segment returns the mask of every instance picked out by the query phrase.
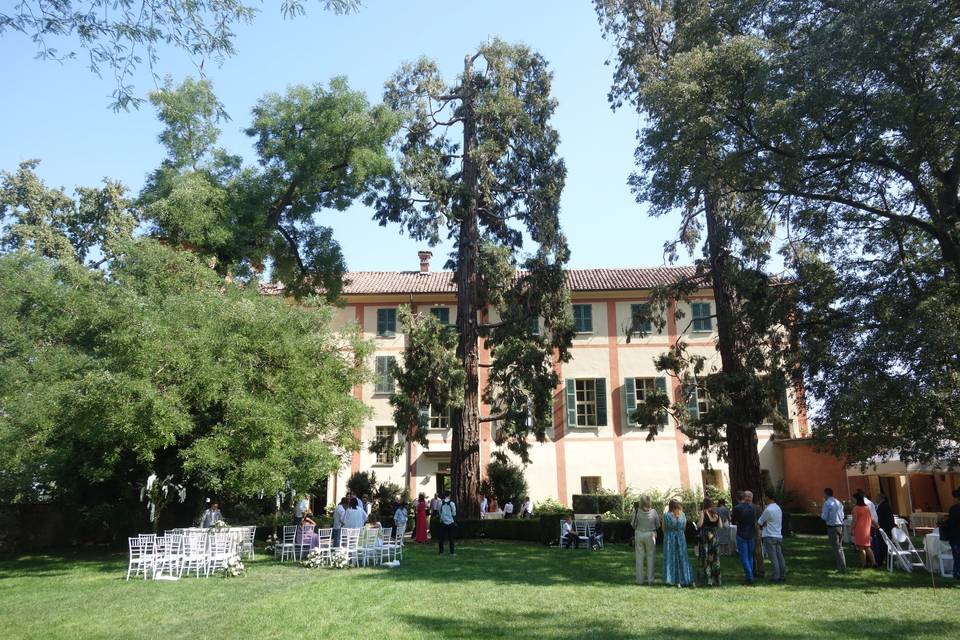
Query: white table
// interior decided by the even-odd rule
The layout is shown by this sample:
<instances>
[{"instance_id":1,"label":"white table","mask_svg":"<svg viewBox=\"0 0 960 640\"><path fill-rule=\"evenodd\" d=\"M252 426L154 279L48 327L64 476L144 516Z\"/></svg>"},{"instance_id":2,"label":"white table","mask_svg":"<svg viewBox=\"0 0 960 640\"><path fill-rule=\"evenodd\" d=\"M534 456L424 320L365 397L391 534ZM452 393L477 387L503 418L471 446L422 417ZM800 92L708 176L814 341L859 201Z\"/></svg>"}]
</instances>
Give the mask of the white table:
<instances>
[{"instance_id":1,"label":"white table","mask_svg":"<svg viewBox=\"0 0 960 640\"><path fill-rule=\"evenodd\" d=\"M941 542L938 532L935 531L924 536L924 549L925 561L927 568L930 572L939 574L939 567L938 554L946 555L945 562L948 572L952 569L952 555L949 543Z\"/></svg>"}]
</instances>

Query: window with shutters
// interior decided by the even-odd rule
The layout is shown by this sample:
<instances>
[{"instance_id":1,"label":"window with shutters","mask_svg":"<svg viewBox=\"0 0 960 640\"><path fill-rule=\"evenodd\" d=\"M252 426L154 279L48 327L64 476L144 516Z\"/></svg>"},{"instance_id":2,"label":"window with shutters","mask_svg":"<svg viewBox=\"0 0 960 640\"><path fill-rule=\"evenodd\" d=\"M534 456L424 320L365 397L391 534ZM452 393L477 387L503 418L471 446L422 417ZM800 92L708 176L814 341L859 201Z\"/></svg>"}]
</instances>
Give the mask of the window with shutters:
<instances>
[{"instance_id":1,"label":"window with shutters","mask_svg":"<svg viewBox=\"0 0 960 640\"><path fill-rule=\"evenodd\" d=\"M450 413L449 409L444 410L434 406L422 406L420 410L420 426L430 429L448 429L450 425Z\"/></svg>"},{"instance_id":2,"label":"window with shutters","mask_svg":"<svg viewBox=\"0 0 960 640\"><path fill-rule=\"evenodd\" d=\"M394 392L395 388L394 370L395 360L395 356L376 356L375 365L375 393L380 394L390 394Z\"/></svg>"},{"instance_id":3,"label":"window with shutters","mask_svg":"<svg viewBox=\"0 0 960 640\"><path fill-rule=\"evenodd\" d=\"M684 384L684 392L687 402L688 411L693 419L705 418L710 409L710 402L709 395L703 381L699 381L696 383L688 382Z\"/></svg>"},{"instance_id":4,"label":"window with shutters","mask_svg":"<svg viewBox=\"0 0 960 640\"><path fill-rule=\"evenodd\" d=\"M446 326L450 326L450 309L446 307L434 307L430 309L431 315L442 325Z\"/></svg>"},{"instance_id":5,"label":"window with shutters","mask_svg":"<svg viewBox=\"0 0 960 640\"><path fill-rule=\"evenodd\" d=\"M541 331L540 326L540 319L537 317L533 317L530 322L530 329L531 335L535 336L539 336Z\"/></svg>"},{"instance_id":6,"label":"window with shutters","mask_svg":"<svg viewBox=\"0 0 960 640\"><path fill-rule=\"evenodd\" d=\"M575 331L579 333L593 333L592 318L592 305L588 304L573 304L573 311Z\"/></svg>"},{"instance_id":7,"label":"window with shutters","mask_svg":"<svg viewBox=\"0 0 960 640\"><path fill-rule=\"evenodd\" d=\"M712 318L711 305L708 301L701 303L691 303L692 317L692 328L694 332L708 332L712 331Z\"/></svg>"},{"instance_id":8,"label":"window with shutters","mask_svg":"<svg viewBox=\"0 0 960 640\"><path fill-rule=\"evenodd\" d=\"M601 477L599 476L581 476L581 494L595 494L602 488Z\"/></svg>"},{"instance_id":9,"label":"window with shutters","mask_svg":"<svg viewBox=\"0 0 960 640\"><path fill-rule=\"evenodd\" d=\"M377 331L376 335L379 337L394 337L396 333L397 310L394 308L379 308L377 311Z\"/></svg>"},{"instance_id":10,"label":"window with shutters","mask_svg":"<svg viewBox=\"0 0 960 640\"><path fill-rule=\"evenodd\" d=\"M393 447L395 431L392 426L376 426L376 438L378 442L383 442L382 451L376 454L376 464L392 465L394 462L394 452Z\"/></svg>"},{"instance_id":11,"label":"window with shutters","mask_svg":"<svg viewBox=\"0 0 960 640\"><path fill-rule=\"evenodd\" d=\"M653 327L650 315L650 305L645 303L639 304L631 304L631 332L638 333L649 334L653 332Z\"/></svg>"},{"instance_id":12,"label":"window with shutters","mask_svg":"<svg viewBox=\"0 0 960 640\"><path fill-rule=\"evenodd\" d=\"M570 379L566 381L566 398L567 426L573 427L607 426L607 418L606 380L602 378L587 378L585 379Z\"/></svg>"},{"instance_id":13,"label":"window with shutters","mask_svg":"<svg viewBox=\"0 0 960 640\"><path fill-rule=\"evenodd\" d=\"M628 378L624 379L625 414L627 425L638 425L633 416L637 407L651 399L656 395L667 395L666 377L648 377L644 378ZM660 425L668 425L668 417L665 413L660 419Z\"/></svg>"}]
</instances>

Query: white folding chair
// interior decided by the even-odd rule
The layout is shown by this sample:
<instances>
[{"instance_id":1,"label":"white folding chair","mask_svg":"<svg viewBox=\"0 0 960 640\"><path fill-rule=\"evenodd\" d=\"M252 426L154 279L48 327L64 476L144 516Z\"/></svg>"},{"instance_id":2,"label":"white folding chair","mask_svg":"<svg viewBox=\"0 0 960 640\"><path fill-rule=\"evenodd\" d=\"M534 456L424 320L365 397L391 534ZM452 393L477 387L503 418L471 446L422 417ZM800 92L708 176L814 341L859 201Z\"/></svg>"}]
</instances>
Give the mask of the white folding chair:
<instances>
[{"instance_id":1,"label":"white folding chair","mask_svg":"<svg viewBox=\"0 0 960 640\"><path fill-rule=\"evenodd\" d=\"M242 528L242 534L240 552L246 555L250 559L254 558L254 546L256 526L248 526Z\"/></svg>"},{"instance_id":2,"label":"white folding chair","mask_svg":"<svg viewBox=\"0 0 960 640\"><path fill-rule=\"evenodd\" d=\"M182 576L184 572L189 575L191 571L195 572L196 577L200 577L201 570L206 574L207 564L207 535L196 533L188 533L184 535L182 545L182 555L180 565L178 572L178 576Z\"/></svg>"},{"instance_id":3,"label":"white folding chair","mask_svg":"<svg viewBox=\"0 0 960 640\"><path fill-rule=\"evenodd\" d=\"M332 551L332 546L333 528L324 528L316 531L317 541L317 545L316 549L320 552L321 560L329 561Z\"/></svg>"},{"instance_id":4,"label":"white folding chair","mask_svg":"<svg viewBox=\"0 0 960 640\"><path fill-rule=\"evenodd\" d=\"M128 537L128 569L126 579L128 582L132 572L135 578L142 571L144 579L147 579L147 571L153 559L146 555L144 550L145 542L140 537Z\"/></svg>"},{"instance_id":5,"label":"white folding chair","mask_svg":"<svg viewBox=\"0 0 960 640\"><path fill-rule=\"evenodd\" d=\"M912 539L902 530L898 528L894 528L891 532L895 543L900 545L903 550L906 551L913 567L926 570L927 566L924 561L923 557L913 543Z\"/></svg>"},{"instance_id":6,"label":"white folding chair","mask_svg":"<svg viewBox=\"0 0 960 640\"><path fill-rule=\"evenodd\" d=\"M340 551L346 553L348 561L355 566L359 566L359 556L358 551L360 536L363 528L341 528Z\"/></svg>"},{"instance_id":7,"label":"white folding chair","mask_svg":"<svg viewBox=\"0 0 960 640\"><path fill-rule=\"evenodd\" d=\"M297 527L298 530L295 537L295 542L298 560L302 560L305 549L308 554L312 545L315 527L315 525L308 524Z\"/></svg>"},{"instance_id":8,"label":"white folding chair","mask_svg":"<svg viewBox=\"0 0 960 640\"><path fill-rule=\"evenodd\" d=\"M279 551L281 562L285 561L288 555L292 559L296 557L296 550L298 526L284 526L281 540L275 546L275 555Z\"/></svg>"},{"instance_id":9,"label":"white folding chair","mask_svg":"<svg viewBox=\"0 0 960 640\"><path fill-rule=\"evenodd\" d=\"M153 573L154 579L158 579L166 575L174 579L179 578L180 572L180 566L183 560L183 543L181 535L174 534L170 534L157 538L155 542L155 551Z\"/></svg>"},{"instance_id":10,"label":"white folding chair","mask_svg":"<svg viewBox=\"0 0 960 640\"><path fill-rule=\"evenodd\" d=\"M398 555L402 558L402 540L404 533L405 525L401 525L393 529L385 529L382 540L381 563L384 557L389 561L397 560Z\"/></svg>"},{"instance_id":11,"label":"white folding chair","mask_svg":"<svg viewBox=\"0 0 960 640\"><path fill-rule=\"evenodd\" d=\"M220 569L225 569L227 565L227 561L237 554L236 538L228 533L223 534L213 534L210 541L205 575L208 576Z\"/></svg>"},{"instance_id":12,"label":"white folding chair","mask_svg":"<svg viewBox=\"0 0 960 640\"><path fill-rule=\"evenodd\" d=\"M954 578L953 565L954 561L951 547L948 542L941 540L937 543L936 554L938 567L942 577L949 578Z\"/></svg>"},{"instance_id":13,"label":"white folding chair","mask_svg":"<svg viewBox=\"0 0 960 640\"><path fill-rule=\"evenodd\" d=\"M368 561L376 565L381 558L382 540L380 536L381 531L379 527L365 527L362 531L358 545L358 550L361 562L365 567Z\"/></svg>"}]
</instances>

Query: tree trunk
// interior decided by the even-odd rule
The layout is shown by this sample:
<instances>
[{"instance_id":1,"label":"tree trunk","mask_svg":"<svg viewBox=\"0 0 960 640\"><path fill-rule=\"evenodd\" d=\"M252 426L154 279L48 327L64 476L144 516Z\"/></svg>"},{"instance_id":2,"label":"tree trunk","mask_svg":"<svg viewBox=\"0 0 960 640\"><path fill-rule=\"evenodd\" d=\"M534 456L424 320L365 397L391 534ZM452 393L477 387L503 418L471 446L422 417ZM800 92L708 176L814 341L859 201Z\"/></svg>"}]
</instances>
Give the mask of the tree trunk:
<instances>
[{"instance_id":1,"label":"tree trunk","mask_svg":"<svg viewBox=\"0 0 960 640\"><path fill-rule=\"evenodd\" d=\"M743 375L743 366L738 351L734 327L736 308L736 296L729 278L729 245L730 239L720 215L718 198L714 191L707 188L705 198L705 212L707 232L707 243L716 311L718 339L718 349L721 359L721 369L724 375L734 379ZM731 493L744 490L751 490L758 501L762 495L762 484L760 472L756 426L743 420L725 424ZM731 400L734 406L734 415L749 416L750 410L745 404L746 399L741 392L733 392Z\"/></svg>"},{"instance_id":2,"label":"tree trunk","mask_svg":"<svg viewBox=\"0 0 960 640\"><path fill-rule=\"evenodd\" d=\"M458 506L458 517L479 519L480 463L479 430L479 380L477 271L480 239L478 226L477 195L478 172L474 155L476 147L476 130L472 100L472 56L466 56L463 90L463 165L462 206L457 263L457 325L459 333L458 352L465 373L464 406L454 417L451 463L451 488Z\"/></svg>"}]
</instances>

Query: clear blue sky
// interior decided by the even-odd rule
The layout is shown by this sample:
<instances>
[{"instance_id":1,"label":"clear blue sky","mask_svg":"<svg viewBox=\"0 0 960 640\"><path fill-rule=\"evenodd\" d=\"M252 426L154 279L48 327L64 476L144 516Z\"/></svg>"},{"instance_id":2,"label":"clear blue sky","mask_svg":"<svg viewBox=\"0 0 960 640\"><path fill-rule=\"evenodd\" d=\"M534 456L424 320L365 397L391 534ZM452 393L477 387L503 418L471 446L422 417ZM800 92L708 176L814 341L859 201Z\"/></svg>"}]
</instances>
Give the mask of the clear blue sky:
<instances>
[{"instance_id":1,"label":"clear blue sky","mask_svg":"<svg viewBox=\"0 0 960 640\"><path fill-rule=\"evenodd\" d=\"M424 55L435 58L451 79L462 66L463 56L491 36L526 43L544 55L554 69L554 92L559 104L553 123L561 134L560 152L568 167L568 178L562 200L561 219L572 249L572 268L662 265L664 243L675 235L677 218L650 219L625 185L633 163L638 116L628 109L613 113L606 102L612 69L604 64L612 49L602 38L590 0L489 0L482 2L428 2L424 0L367 0L358 14L336 17L307 2L308 16L284 21L277 6L265 1L262 14L249 26L239 29L235 43L238 54L219 67L207 60L204 70L233 120L225 124L221 145L253 160L251 144L241 129L249 123L249 110L264 92L282 92L287 85L321 83L336 75L347 75L352 87L366 91L372 102L380 101L384 82L402 62ZM41 158L39 173L52 186L96 185L104 176L124 181L135 193L164 156L156 137L160 128L149 103L138 111L115 113L108 108L113 77L98 78L86 69L83 54L63 64L34 60L35 47L27 38L9 32L0 38L0 84L8 89L0 105L0 169L12 171L22 159ZM320 222L333 226L352 270L416 269L419 244L401 235L396 227L380 228L361 205L346 212L321 212ZM178 80L198 72L184 52L164 51L157 70ZM155 86L146 68L136 78L138 93L144 95ZM439 247L435 252L434 269L449 248ZM62 51L71 49L72 42L54 43Z\"/></svg>"}]
</instances>

